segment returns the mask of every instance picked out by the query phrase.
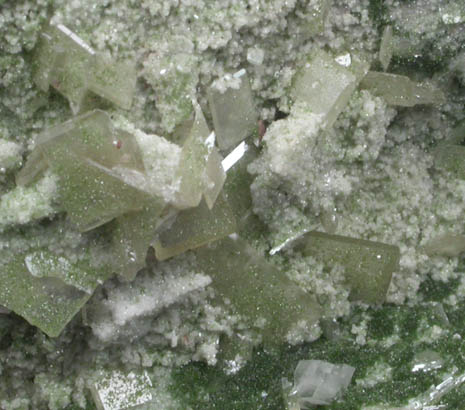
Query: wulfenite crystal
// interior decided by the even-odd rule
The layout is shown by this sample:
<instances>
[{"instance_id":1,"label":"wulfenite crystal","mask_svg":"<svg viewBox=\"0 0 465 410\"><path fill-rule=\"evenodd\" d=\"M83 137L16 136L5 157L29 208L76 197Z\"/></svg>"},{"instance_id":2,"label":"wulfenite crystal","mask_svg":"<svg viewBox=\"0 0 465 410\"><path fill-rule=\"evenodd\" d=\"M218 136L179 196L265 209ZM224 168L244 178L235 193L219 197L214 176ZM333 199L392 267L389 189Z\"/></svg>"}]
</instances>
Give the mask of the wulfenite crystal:
<instances>
[{"instance_id":1,"label":"wulfenite crystal","mask_svg":"<svg viewBox=\"0 0 465 410\"><path fill-rule=\"evenodd\" d=\"M465 147L460 145L441 144L436 147L433 152L435 166L438 168L443 169L449 172L456 178L464 180L465 178Z\"/></svg>"},{"instance_id":2,"label":"wulfenite crystal","mask_svg":"<svg viewBox=\"0 0 465 410\"><path fill-rule=\"evenodd\" d=\"M454 257L458 256L465 251L465 236L457 234L451 233L446 233L434 238L425 244L423 248L426 254L430 256L438 255L439 256L443 256Z\"/></svg>"},{"instance_id":3,"label":"wulfenite crystal","mask_svg":"<svg viewBox=\"0 0 465 410\"><path fill-rule=\"evenodd\" d=\"M361 88L368 90L377 96L383 97L388 105L411 107L418 104L439 104L445 102L445 97L441 90L428 83L416 83L405 76L393 74L370 71L364 78L361 83Z\"/></svg>"},{"instance_id":4,"label":"wulfenite crystal","mask_svg":"<svg viewBox=\"0 0 465 410\"><path fill-rule=\"evenodd\" d=\"M147 190L147 183L140 151L133 136L123 131L115 130L107 114L99 110L95 110L54 127L42 133L38 138L37 144L28 161L17 177L17 183L28 183L36 178L45 168L50 167L59 177L59 198L62 207L79 230L86 231L99 226L126 212L143 209L145 203L150 202L153 196Z\"/></svg>"},{"instance_id":5,"label":"wulfenite crystal","mask_svg":"<svg viewBox=\"0 0 465 410\"><path fill-rule=\"evenodd\" d=\"M310 324L316 323L321 315L321 308L311 295L304 291L287 277L284 272L267 262L263 255L252 247L243 239L235 234L209 246L201 248L196 251L196 256L199 267L207 274L212 277L212 286L217 294L225 300L229 300L234 311L248 319L251 323L256 325L262 322L265 337L264 342L271 344L281 342L292 326L299 321L303 320Z\"/></svg>"},{"instance_id":6,"label":"wulfenite crystal","mask_svg":"<svg viewBox=\"0 0 465 410\"><path fill-rule=\"evenodd\" d=\"M129 372L124 372L116 370L110 372L105 372L94 384L91 390L96 405L99 410L128 410L136 408L152 401L153 397L151 391L152 383L146 372L141 373L137 373L133 371Z\"/></svg>"},{"instance_id":7,"label":"wulfenite crystal","mask_svg":"<svg viewBox=\"0 0 465 410\"><path fill-rule=\"evenodd\" d=\"M54 25L50 24L41 35L36 51L35 64L36 68L34 78L35 82L40 89L47 91L50 85L68 99L72 110L75 114L79 112L89 91L109 100L119 106L126 109L130 108L132 98L135 88L136 75L134 66L127 63L116 63L97 53L77 35L63 25Z\"/></svg>"},{"instance_id":8,"label":"wulfenite crystal","mask_svg":"<svg viewBox=\"0 0 465 410\"><path fill-rule=\"evenodd\" d=\"M116 218L113 223L112 244L115 271L128 281L134 279L138 271L146 265L146 257L149 246L154 242L157 228L160 221L162 212L165 207L165 202L153 198L149 202L145 203L142 210L127 213Z\"/></svg>"},{"instance_id":9,"label":"wulfenite crystal","mask_svg":"<svg viewBox=\"0 0 465 410\"><path fill-rule=\"evenodd\" d=\"M181 153L180 163L177 173L180 180L180 186L176 200L176 206L183 208L198 206L203 196L210 210L213 206L226 178L226 175L221 164L222 158L214 145L215 139L215 133L210 133L209 129L199 105L194 103L195 113L194 121L188 138L184 143Z\"/></svg>"},{"instance_id":10,"label":"wulfenite crystal","mask_svg":"<svg viewBox=\"0 0 465 410\"><path fill-rule=\"evenodd\" d=\"M58 336L67 324L88 300L92 294L68 284L72 282L79 282L81 289L87 290L90 273L81 271L81 269L63 257L54 256L50 257L49 251L39 251L33 253L15 255L13 259L0 267L0 305L5 306L24 318L32 325L36 326L49 336L54 337ZM95 276L91 281L96 280Z\"/></svg>"},{"instance_id":11,"label":"wulfenite crystal","mask_svg":"<svg viewBox=\"0 0 465 410\"><path fill-rule=\"evenodd\" d=\"M350 97L362 79L368 71L368 65L359 59L356 55L348 53L335 57L321 50L314 50L305 61L303 66L297 73L294 78L290 93L291 98L296 102L301 102L305 103L311 113L322 117L325 127L331 127L334 123L340 113L345 107L349 101Z\"/></svg>"},{"instance_id":12,"label":"wulfenite crystal","mask_svg":"<svg viewBox=\"0 0 465 410\"><path fill-rule=\"evenodd\" d=\"M255 107L248 77L245 70L241 70L236 73L218 81L208 89L208 97L209 105L212 115L215 133L217 137L220 150L228 150L253 133L257 127L258 117Z\"/></svg>"},{"instance_id":13,"label":"wulfenite crystal","mask_svg":"<svg viewBox=\"0 0 465 410\"><path fill-rule=\"evenodd\" d=\"M392 27L388 25L384 29L381 41L379 53L379 60L385 72L388 68L392 57L393 51L393 32Z\"/></svg>"},{"instance_id":14,"label":"wulfenite crystal","mask_svg":"<svg viewBox=\"0 0 465 410\"><path fill-rule=\"evenodd\" d=\"M351 290L351 298L368 303L383 303L391 280L392 273L398 269L400 256L399 247L378 242L364 240L312 231L307 233L297 241L296 250L301 251L304 256L312 256L327 265L332 266L339 263L344 269L346 281Z\"/></svg>"},{"instance_id":15,"label":"wulfenite crystal","mask_svg":"<svg viewBox=\"0 0 465 410\"><path fill-rule=\"evenodd\" d=\"M171 257L220 239L236 231L236 221L232 210L224 198L220 195L212 209L209 209L205 201L202 200L198 207L180 211L176 216L174 220L168 221L160 227L160 231L154 245L157 259L164 260Z\"/></svg>"}]
</instances>

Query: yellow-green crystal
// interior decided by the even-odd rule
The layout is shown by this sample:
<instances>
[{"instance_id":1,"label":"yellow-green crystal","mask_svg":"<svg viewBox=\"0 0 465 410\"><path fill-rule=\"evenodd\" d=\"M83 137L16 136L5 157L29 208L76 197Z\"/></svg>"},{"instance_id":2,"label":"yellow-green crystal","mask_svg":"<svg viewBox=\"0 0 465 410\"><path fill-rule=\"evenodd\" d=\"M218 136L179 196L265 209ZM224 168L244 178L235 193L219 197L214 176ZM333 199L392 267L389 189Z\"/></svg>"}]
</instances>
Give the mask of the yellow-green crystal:
<instances>
[{"instance_id":1,"label":"yellow-green crystal","mask_svg":"<svg viewBox=\"0 0 465 410\"><path fill-rule=\"evenodd\" d=\"M322 262L327 266L341 265L344 269L345 278L350 289L352 299L374 304L384 302L393 272L397 270L399 266L400 251L397 246L365 240L313 231L306 234L296 243L296 250L300 251L304 256L311 256Z\"/></svg>"}]
</instances>

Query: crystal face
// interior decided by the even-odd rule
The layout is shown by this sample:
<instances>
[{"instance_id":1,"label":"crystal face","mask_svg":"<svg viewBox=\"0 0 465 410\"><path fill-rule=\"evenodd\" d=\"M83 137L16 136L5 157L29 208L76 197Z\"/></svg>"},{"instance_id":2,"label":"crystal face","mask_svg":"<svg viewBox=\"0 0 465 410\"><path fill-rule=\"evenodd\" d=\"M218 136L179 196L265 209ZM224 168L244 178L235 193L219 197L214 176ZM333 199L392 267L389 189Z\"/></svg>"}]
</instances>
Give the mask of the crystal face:
<instances>
[{"instance_id":1,"label":"crystal face","mask_svg":"<svg viewBox=\"0 0 465 410\"><path fill-rule=\"evenodd\" d=\"M244 69L233 75L229 80L233 85L227 84L224 90L220 90L211 86L208 91L208 100L213 120L214 128L218 141L219 150L228 150L252 134L257 127L258 118L248 77Z\"/></svg>"},{"instance_id":2,"label":"crystal face","mask_svg":"<svg viewBox=\"0 0 465 410\"><path fill-rule=\"evenodd\" d=\"M391 280L392 273L399 268L400 251L398 247L386 244L318 232L309 232L300 239L296 245L296 249L306 256L312 256L326 264L333 265L338 264L343 266L346 280L351 290L351 296L354 300L358 300L368 303L383 303Z\"/></svg>"},{"instance_id":3,"label":"crystal face","mask_svg":"<svg viewBox=\"0 0 465 410\"><path fill-rule=\"evenodd\" d=\"M35 255L19 254L10 262L2 266L0 278L0 305L12 310L33 325L39 328L50 337L56 337L61 333L68 322L76 315L92 295L66 283L63 279L74 273L81 274L69 262L58 264L52 260L45 262L53 267L51 272L41 263L34 263L29 259Z\"/></svg>"},{"instance_id":4,"label":"crystal face","mask_svg":"<svg viewBox=\"0 0 465 410\"><path fill-rule=\"evenodd\" d=\"M338 59L321 50L316 50L309 55L300 71L295 75L291 89L290 96L296 102L301 102L305 103L311 113L321 116L324 122L324 126L328 128L332 126L340 113L346 106L350 97L363 77L368 71L368 65L364 62L354 55L346 54L343 59Z\"/></svg>"},{"instance_id":5,"label":"crystal face","mask_svg":"<svg viewBox=\"0 0 465 410\"><path fill-rule=\"evenodd\" d=\"M442 91L430 84L424 83L415 83L405 76L378 72L370 71L364 78L361 83L361 88L366 89L374 93L375 95L383 97L389 105L409 107L419 104L437 104L445 102L445 97Z\"/></svg>"},{"instance_id":6,"label":"crystal face","mask_svg":"<svg viewBox=\"0 0 465 410\"><path fill-rule=\"evenodd\" d=\"M24 184L33 181L48 166L60 177L59 190L60 203L70 219L81 231L88 231L106 223L118 216L130 211L141 210L146 202L150 202L153 196L146 189L145 175L140 150L133 136L126 132L114 129L108 115L103 111L95 110L52 128L39 135L36 147L25 166L19 174L17 181Z\"/></svg>"},{"instance_id":7,"label":"crystal face","mask_svg":"<svg viewBox=\"0 0 465 410\"><path fill-rule=\"evenodd\" d=\"M327 405L341 393L350 384L355 368L344 364L340 365L336 365L319 360L301 360L297 365L294 374L294 385L289 392L289 396L295 396L300 408L305 408L310 405Z\"/></svg>"},{"instance_id":8,"label":"crystal face","mask_svg":"<svg viewBox=\"0 0 465 410\"><path fill-rule=\"evenodd\" d=\"M196 252L197 261L202 270L212 276L212 286L221 297L230 301L234 311L249 319L252 324L265 319L264 330L265 337L264 342L270 344L278 342L286 335L292 325L300 320L304 320L311 324L316 323L321 315L320 307L313 297L302 290L282 272L266 261L264 257L244 240L236 235L234 235L213 244L209 247L203 247Z\"/></svg>"},{"instance_id":9,"label":"crystal face","mask_svg":"<svg viewBox=\"0 0 465 410\"><path fill-rule=\"evenodd\" d=\"M40 36L40 43L36 50L36 67L34 81L41 90L47 91L50 85L68 99L73 113L78 113L85 104L85 100L90 91L104 98L125 109L129 109L135 89L136 75L134 66L130 63L116 63L98 54L78 36L62 24L56 25L50 24Z\"/></svg>"},{"instance_id":10,"label":"crystal face","mask_svg":"<svg viewBox=\"0 0 465 410\"><path fill-rule=\"evenodd\" d=\"M465 148L464 146L448 144L441 144L436 147L433 152L435 166L438 168L443 169L449 172L456 178L465 179L465 163L464 158L465 152Z\"/></svg>"},{"instance_id":11,"label":"crystal face","mask_svg":"<svg viewBox=\"0 0 465 410\"><path fill-rule=\"evenodd\" d=\"M388 25L385 28L382 35L379 53L379 60L385 72L388 68L392 57L393 51L393 31L392 27Z\"/></svg>"},{"instance_id":12,"label":"crystal face","mask_svg":"<svg viewBox=\"0 0 465 410\"><path fill-rule=\"evenodd\" d=\"M209 209L205 201L202 201L198 207L180 211L176 216L174 221L168 221L165 225L160 227L158 238L154 245L156 255L159 260L164 260L171 257L202 246L231 234L236 231L236 223L233 212L224 198L220 195L212 209Z\"/></svg>"},{"instance_id":13,"label":"crystal face","mask_svg":"<svg viewBox=\"0 0 465 410\"><path fill-rule=\"evenodd\" d=\"M214 145L215 141L215 135L210 132L200 107L195 103L195 115L193 124L188 138L184 143L181 153L180 164L177 173L180 180L180 186L176 200L176 206L182 209L191 207L198 206L203 196L207 204L211 210L219 193L221 192L226 175L221 164L222 158L217 149Z\"/></svg>"}]
</instances>

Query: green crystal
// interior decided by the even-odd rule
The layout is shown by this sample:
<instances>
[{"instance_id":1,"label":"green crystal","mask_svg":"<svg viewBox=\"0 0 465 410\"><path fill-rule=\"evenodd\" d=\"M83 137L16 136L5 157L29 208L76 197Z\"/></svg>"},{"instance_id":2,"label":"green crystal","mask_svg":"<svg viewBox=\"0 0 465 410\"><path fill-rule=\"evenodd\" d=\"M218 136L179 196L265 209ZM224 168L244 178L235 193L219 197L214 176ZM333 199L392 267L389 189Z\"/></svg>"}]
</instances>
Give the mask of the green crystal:
<instances>
[{"instance_id":1,"label":"green crystal","mask_svg":"<svg viewBox=\"0 0 465 410\"><path fill-rule=\"evenodd\" d=\"M112 240L114 255L115 271L127 280L134 279L138 271L146 265L146 257L149 246L154 242L156 230L160 221L162 212L165 207L165 203L154 198L139 211L127 213L116 218L114 222L114 228Z\"/></svg>"},{"instance_id":2,"label":"green crystal","mask_svg":"<svg viewBox=\"0 0 465 410\"><path fill-rule=\"evenodd\" d=\"M265 226L253 212L253 205L250 187L255 177L247 171L247 166L259 156L259 150L252 142L243 141L230 155L234 155L238 158L227 170L227 176L223 190L224 196L231 208L237 221L237 232L243 237L248 238L266 230ZM240 151L235 155L235 150L240 147ZM228 156L225 160L229 161Z\"/></svg>"},{"instance_id":3,"label":"green crystal","mask_svg":"<svg viewBox=\"0 0 465 410\"><path fill-rule=\"evenodd\" d=\"M28 268L28 263L24 260L29 256L25 254L18 254L14 259L0 268L0 304L26 319L31 325L36 326L51 337L57 337L68 323L88 300L92 294L80 290L64 282L58 276L66 277L75 273L80 273L77 268L72 267L73 273L69 272L58 273L56 269L64 268L54 261L50 262L54 269L49 273L53 276L44 276L49 274L43 271L43 264L35 264L35 268L31 268L33 273L39 273L39 277L32 275Z\"/></svg>"},{"instance_id":4,"label":"green crystal","mask_svg":"<svg viewBox=\"0 0 465 410\"><path fill-rule=\"evenodd\" d=\"M285 336L292 326L300 320L304 320L312 324L317 322L321 314L321 308L311 295L304 291L287 277L284 272L267 262L263 255L250 246L245 240L236 235L201 248L196 251L198 265L204 272L212 277L212 286L220 297L225 300L229 300L234 310L256 324L265 318L264 333L267 337L266 342L270 343L279 342L281 338Z\"/></svg>"},{"instance_id":5,"label":"green crystal","mask_svg":"<svg viewBox=\"0 0 465 410\"><path fill-rule=\"evenodd\" d=\"M108 115L103 111L95 110L54 127L39 135L36 147L25 166L18 175L18 182L29 183L48 166L60 177L59 190L61 204L71 220L82 232L99 226L126 212L141 210L146 202L150 202L152 195L145 191L145 175L141 153L135 138L126 132L114 129Z\"/></svg>"},{"instance_id":6,"label":"green crystal","mask_svg":"<svg viewBox=\"0 0 465 410\"><path fill-rule=\"evenodd\" d=\"M393 272L397 270L399 266L400 251L397 246L376 242L318 232L309 232L297 241L295 249L305 256L311 256L329 266L338 264L345 268L345 277L351 292L351 299L373 304L384 302Z\"/></svg>"},{"instance_id":7,"label":"green crystal","mask_svg":"<svg viewBox=\"0 0 465 410\"><path fill-rule=\"evenodd\" d=\"M305 103L311 113L321 117L324 127L331 127L334 123L340 113L346 106L352 94L361 80L368 71L368 65L356 56L348 53L335 58L329 54L321 50L314 50L306 60L303 66L294 77L292 86L290 91L290 95L294 102L301 102Z\"/></svg>"},{"instance_id":8,"label":"green crystal","mask_svg":"<svg viewBox=\"0 0 465 410\"><path fill-rule=\"evenodd\" d=\"M126 132L114 128L108 115L104 111L94 110L46 130L37 137L36 147L29 156L25 165L16 178L18 185L25 185L34 181L53 161L53 152L57 150L64 151L71 151L82 159L89 159L109 168L129 168L143 172L144 168L140 149L134 137Z\"/></svg>"},{"instance_id":9,"label":"green crystal","mask_svg":"<svg viewBox=\"0 0 465 410\"><path fill-rule=\"evenodd\" d=\"M176 206L182 209L191 207L198 206L203 195L209 208L212 208L223 186L226 176L221 164L222 158L214 145L214 138L212 139L209 129L199 105L195 103L195 118L188 138L185 142L181 152L180 165L177 172L178 178L180 178L180 188L176 200Z\"/></svg>"},{"instance_id":10,"label":"green crystal","mask_svg":"<svg viewBox=\"0 0 465 410\"><path fill-rule=\"evenodd\" d=\"M87 81L87 86L89 90L107 100L124 109L130 109L135 90L136 82L136 72L134 64L129 62L125 62L117 63L101 56L94 58L92 69Z\"/></svg>"},{"instance_id":11,"label":"green crystal","mask_svg":"<svg viewBox=\"0 0 465 410\"><path fill-rule=\"evenodd\" d=\"M244 70L241 70L233 75L233 79L240 83L239 88L228 88L223 92L211 86L208 92L208 100L210 109L212 114L213 122L218 144L220 150L227 150L231 148L253 133L257 129L258 116L255 107L248 77Z\"/></svg>"},{"instance_id":12,"label":"green crystal","mask_svg":"<svg viewBox=\"0 0 465 410\"><path fill-rule=\"evenodd\" d=\"M309 13L305 15L305 22L304 33L310 36L314 36L323 32L325 25L325 21L331 6L331 1L325 0L312 1L312 5Z\"/></svg>"},{"instance_id":13,"label":"green crystal","mask_svg":"<svg viewBox=\"0 0 465 410\"><path fill-rule=\"evenodd\" d=\"M438 255L439 256L456 257L465 251L465 236L457 234L451 233L447 233L430 240L424 247L424 252L430 256Z\"/></svg>"},{"instance_id":14,"label":"green crystal","mask_svg":"<svg viewBox=\"0 0 465 410\"><path fill-rule=\"evenodd\" d=\"M50 24L41 35L35 54L35 68L34 81L41 90L47 91L50 85L68 99L72 110L75 114L79 112L84 104L89 90L127 110L130 106L133 94L135 89L136 75L133 64L113 62L98 54L78 36L63 25L54 25Z\"/></svg>"},{"instance_id":15,"label":"green crystal","mask_svg":"<svg viewBox=\"0 0 465 410\"><path fill-rule=\"evenodd\" d=\"M150 201L151 195L135 185L125 182L120 175L106 168L91 160L84 160L72 154L63 152L56 153L53 163L53 171L60 176L59 189L59 198L63 208L74 225L81 231L88 231L106 223L118 216L130 211L142 210L144 203Z\"/></svg>"},{"instance_id":16,"label":"green crystal","mask_svg":"<svg viewBox=\"0 0 465 410\"><path fill-rule=\"evenodd\" d=\"M362 89L366 89L378 96L383 97L388 105L411 107L418 104L437 104L445 102L445 97L441 90L428 83L415 83L405 76L379 72L370 71L364 78L360 85Z\"/></svg>"},{"instance_id":17,"label":"green crystal","mask_svg":"<svg viewBox=\"0 0 465 410\"><path fill-rule=\"evenodd\" d=\"M117 370L112 371L107 371L102 373L96 382L92 385L91 392L98 410L127 410L136 408L147 403L151 402L153 398L151 390L152 384L151 380L146 372L124 372Z\"/></svg>"},{"instance_id":18,"label":"green crystal","mask_svg":"<svg viewBox=\"0 0 465 410\"><path fill-rule=\"evenodd\" d=\"M28 253L25 257L25 263L28 270L33 276L38 278L45 277L56 278L68 285L73 286L81 291L92 294L97 286L102 284L110 276L109 269L99 268L92 267L88 260L83 259L72 263L69 259L62 255L57 255L46 249L41 249Z\"/></svg>"},{"instance_id":19,"label":"green crystal","mask_svg":"<svg viewBox=\"0 0 465 410\"><path fill-rule=\"evenodd\" d=\"M465 179L465 146L455 145L441 144L435 148L433 153L435 166L441 169L443 169L451 173L455 177L461 179Z\"/></svg>"},{"instance_id":20,"label":"green crystal","mask_svg":"<svg viewBox=\"0 0 465 410\"><path fill-rule=\"evenodd\" d=\"M392 26L387 25L384 29L381 41L379 53L379 60L385 72L388 68L393 54L393 33Z\"/></svg>"},{"instance_id":21,"label":"green crystal","mask_svg":"<svg viewBox=\"0 0 465 410\"><path fill-rule=\"evenodd\" d=\"M198 207L180 211L173 222L160 227L160 232L154 246L157 259L164 260L171 257L220 239L236 231L236 223L233 212L221 194L212 209L209 209L205 201L201 201Z\"/></svg>"}]
</instances>

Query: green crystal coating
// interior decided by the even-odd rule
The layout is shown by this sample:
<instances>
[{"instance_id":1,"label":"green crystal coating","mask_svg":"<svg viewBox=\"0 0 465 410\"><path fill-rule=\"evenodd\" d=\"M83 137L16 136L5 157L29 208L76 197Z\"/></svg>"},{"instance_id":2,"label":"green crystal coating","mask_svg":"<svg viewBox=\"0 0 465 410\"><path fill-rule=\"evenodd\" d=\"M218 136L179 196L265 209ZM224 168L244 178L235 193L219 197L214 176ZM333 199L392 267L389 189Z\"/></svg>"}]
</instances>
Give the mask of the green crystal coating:
<instances>
[{"instance_id":1,"label":"green crystal coating","mask_svg":"<svg viewBox=\"0 0 465 410\"><path fill-rule=\"evenodd\" d=\"M147 192L143 191L136 186L126 183L119 175L91 160L83 160L73 154L57 151L53 163L53 171L60 176L59 191L60 201L70 220L81 231L88 231L106 223L118 216L128 212L142 209L144 202L150 201L151 197Z\"/></svg>"},{"instance_id":2,"label":"green crystal coating","mask_svg":"<svg viewBox=\"0 0 465 410\"><path fill-rule=\"evenodd\" d=\"M32 275L38 278L45 277L55 278L59 279L65 283L87 293L92 294L96 287L101 284L110 276L108 269L96 268L92 267L88 260L81 260L73 263L68 259L61 255L57 255L45 249L41 249L27 254L25 257L25 263L28 270Z\"/></svg>"},{"instance_id":3,"label":"green crystal coating","mask_svg":"<svg viewBox=\"0 0 465 410\"><path fill-rule=\"evenodd\" d=\"M303 66L294 77L290 93L291 98L296 102L304 102L311 112L321 117L323 121L324 127L331 127L340 113L346 106L352 94L361 80L368 71L368 65L356 56L348 53L342 56L335 58L329 54L321 50L315 50L308 57Z\"/></svg>"},{"instance_id":4,"label":"green crystal coating","mask_svg":"<svg viewBox=\"0 0 465 410\"><path fill-rule=\"evenodd\" d=\"M292 326L300 320L305 320L312 324L317 322L321 314L321 308L311 295L304 291L281 271L271 264L257 251L243 239L237 236L226 238L207 247L200 248L196 252L197 261L200 268L212 277L212 285L218 295L230 301L233 308L236 312L249 319L254 324L265 318L264 334L268 336L266 342L270 343L279 342L281 337L285 336Z\"/></svg>"},{"instance_id":5,"label":"green crystal coating","mask_svg":"<svg viewBox=\"0 0 465 410\"><path fill-rule=\"evenodd\" d=\"M142 210L128 213L117 217L114 222L114 228L112 240L112 245L114 253L114 261L115 271L127 280L134 279L138 271L144 267L146 263L146 257L149 246L154 242L156 232L165 203L154 198L146 204Z\"/></svg>"},{"instance_id":6,"label":"green crystal coating","mask_svg":"<svg viewBox=\"0 0 465 410\"><path fill-rule=\"evenodd\" d=\"M223 92L211 86L208 91L208 101L211 112L218 145L221 150L228 150L252 134L257 127L258 115L254 103L251 88L247 74L242 70L233 76L237 75L236 79L240 82L239 88L228 88Z\"/></svg>"},{"instance_id":7,"label":"green crystal coating","mask_svg":"<svg viewBox=\"0 0 465 410\"><path fill-rule=\"evenodd\" d=\"M205 201L201 201L198 207L180 211L177 215L173 223L168 223L160 228L160 232L154 246L157 259L163 260L182 253L188 250L203 246L213 241L216 241L236 231L236 223L233 212L225 199L220 195L212 209L209 209Z\"/></svg>"},{"instance_id":8,"label":"green crystal coating","mask_svg":"<svg viewBox=\"0 0 465 410\"><path fill-rule=\"evenodd\" d=\"M371 71L364 77L360 85L362 89L366 89L376 95L385 99L388 105L411 107L418 104L437 104L445 102L445 97L442 91L431 85L426 83L415 83L405 76Z\"/></svg>"},{"instance_id":9,"label":"green crystal coating","mask_svg":"<svg viewBox=\"0 0 465 410\"><path fill-rule=\"evenodd\" d=\"M453 174L454 177L461 179L465 179L465 146L455 145L441 144L435 148L433 153L434 157L434 162L436 167L441 168Z\"/></svg>"},{"instance_id":10,"label":"green crystal coating","mask_svg":"<svg viewBox=\"0 0 465 410\"><path fill-rule=\"evenodd\" d=\"M0 268L0 305L12 310L27 320L30 324L38 327L50 337L57 337L68 323L92 295L67 284L56 276L67 275L71 272L65 272L59 275L55 272L51 272L52 276L43 276L43 266L36 266L39 270L42 277L31 275L25 260L28 254L19 254L11 261ZM51 263L58 268L57 264Z\"/></svg>"},{"instance_id":11,"label":"green crystal coating","mask_svg":"<svg viewBox=\"0 0 465 410\"><path fill-rule=\"evenodd\" d=\"M400 252L397 246L376 242L318 232L308 232L296 244L296 250L300 251L305 256L311 256L327 265L331 266L338 264L344 267L346 280L351 292L351 299L373 304L384 302L393 272L397 270L399 266Z\"/></svg>"}]
</instances>

